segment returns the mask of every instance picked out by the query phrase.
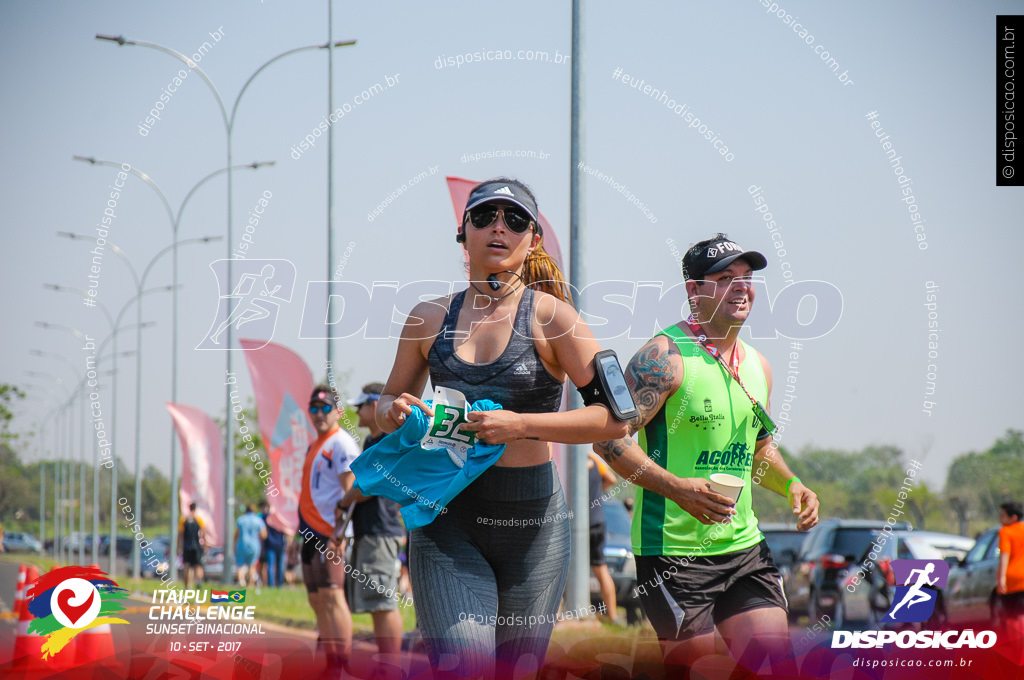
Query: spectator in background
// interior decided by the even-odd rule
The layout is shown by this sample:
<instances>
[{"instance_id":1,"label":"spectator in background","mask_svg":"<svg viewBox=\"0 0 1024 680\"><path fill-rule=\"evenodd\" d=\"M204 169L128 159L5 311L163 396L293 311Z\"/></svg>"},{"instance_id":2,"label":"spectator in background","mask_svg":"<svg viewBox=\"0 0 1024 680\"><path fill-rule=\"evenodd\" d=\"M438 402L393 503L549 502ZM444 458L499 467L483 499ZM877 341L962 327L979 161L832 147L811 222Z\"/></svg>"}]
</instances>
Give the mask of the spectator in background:
<instances>
[{"instance_id":1,"label":"spectator in background","mask_svg":"<svg viewBox=\"0 0 1024 680\"><path fill-rule=\"evenodd\" d=\"M299 504L299 531L303 538L301 550L301 567L309 602L315 613L319 632L318 649L323 649L327 659L328 673L341 676L346 672L352 647L352 618L344 591L345 568L341 560L327 559L321 550L332 550L342 555L342 537L335 535L343 528L338 524L338 503L352 486L355 477L349 466L359 455L357 442L338 426L340 415L337 396L329 386L321 384L315 387L309 402L310 418L319 436L307 449L303 467Z\"/></svg>"},{"instance_id":2,"label":"spectator in background","mask_svg":"<svg viewBox=\"0 0 1024 680\"><path fill-rule=\"evenodd\" d=\"M294 585L296 579L295 572L295 568L299 565L302 540L301 536L293 536L287 542L285 561L285 570L284 579L288 586Z\"/></svg>"},{"instance_id":3,"label":"spectator in background","mask_svg":"<svg viewBox=\"0 0 1024 680\"><path fill-rule=\"evenodd\" d=\"M1020 639L1024 634L1024 523L1020 522L1024 514L1024 506L1019 502L1007 502L1000 505L999 519L1002 526L999 531L999 546L1000 554L997 575L997 591L1000 595L1007 624L1013 637Z\"/></svg>"},{"instance_id":4,"label":"spectator in background","mask_svg":"<svg viewBox=\"0 0 1024 680\"><path fill-rule=\"evenodd\" d=\"M590 560L592 571L600 586L601 597L606 607L607 615L612 623L618 623L618 615L615 585L607 566L604 554L606 538L606 523L602 492L616 483L617 478L608 466L593 452L589 452L587 465L588 471L590 505L589 510L590 536L589 540Z\"/></svg>"},{"instance_id":5,"label":"spectator in background","mask_svg":"<svg viewBox=\"0 0 1024 680\"><path fill-rule=\"evenodd\" d=\"M182 556L185 589L188 589L193 578L202 583L203 575L202 561L205 542L205 534L203 521L196 513L197 506L196 502L190 502L188 515L182 517L179 524L178 541L178 551Z\"/></svg>"},{"instance_id":6,"label":"spectator in background","mask_svg":"<svg viewBox=\"0 0 1024 680\"><path fill-rule=\"evenodd\" d=\"M339 504L346 507L351 506L354 543L352 562L355 570L369 577L365 584L354 580L352 584L352 613L371 613L382 666L390 666L396 678L401 675L397 656L401 649L403 622L395 595L399 590L400 563L399 555L406 532L400 517L400 506L392 500L375 496L365 497L354 485ZM363 442L363 452L386 436L376 422L376 406L384 387L383 383L375 382L363 386L361 394L349 402L356 410L359 426L369 429L370 433Z\"/></svg>"},{"instance_id":7,"label":"spectator in background","mask_svg":"<svg viewBox=\"0 0 1024 680\"><path fill-rule=\"evenodd\" d=\"M263 542L262 548L263 550L261 559L266 571L264 582L271 587L280 587L284 579L284 556L286 537L284 533L272 526L269 521L270 515L270 507L268 501L264 500L259 505L261 517L266 525L266 537Z\"/></svg>"},{"instance_id":8,"label":"spectator in background","mask_svg":"<svg viewBox=\"0 0 1024 680\"><path fill-rule=\"evenodd\" d=\"M262 519L256 514L254 505L250 503L246 507L246 512L237 520L235 535L235 554L238 584L244 588L249 583L255 584L257 579L256 564L259 557L262 542L266 537L266 526Z\"/></svg>"}]
</instances>

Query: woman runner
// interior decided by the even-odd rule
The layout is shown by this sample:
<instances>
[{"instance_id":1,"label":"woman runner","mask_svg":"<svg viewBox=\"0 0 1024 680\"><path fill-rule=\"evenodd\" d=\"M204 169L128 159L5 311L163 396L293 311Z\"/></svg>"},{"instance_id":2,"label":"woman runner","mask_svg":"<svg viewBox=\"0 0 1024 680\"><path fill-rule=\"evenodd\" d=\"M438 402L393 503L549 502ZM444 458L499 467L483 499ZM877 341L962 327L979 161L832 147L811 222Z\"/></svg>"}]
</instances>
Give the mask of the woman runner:
<instances>
[{"instance_id":1,"label":"woman runner","mask_svg":"<svg viewBox=\"0 0 1024 680\"><path fill-rule=\"evenodd\" d=\"M501 178L477 185L470 194L457 240L468 253L470 287L458 293L416 305L404 329L393 368L377 408L379 426L388 433L398 429L414 407L432 413L420 398L429 375L432 385L461 390L469 403L486 397L502 405L503 410L471 412L464 428L488 444L507 444L500 459L446 506L447 510L430 524L410 532L410 556L417 619L435 672L442 677L489 677L506 674L518 663L517 673L541 668L567 578L571 534L567 511L548 442L586 443L624 436L628 426L614 418L607 407L597 404L557 414L566 375L577 385L588 385L595 377L593 359L600 346L570 303L568 288L554 260L543 250L536 201L528 186L514 179Z\"/></svg>"}]
</instances>

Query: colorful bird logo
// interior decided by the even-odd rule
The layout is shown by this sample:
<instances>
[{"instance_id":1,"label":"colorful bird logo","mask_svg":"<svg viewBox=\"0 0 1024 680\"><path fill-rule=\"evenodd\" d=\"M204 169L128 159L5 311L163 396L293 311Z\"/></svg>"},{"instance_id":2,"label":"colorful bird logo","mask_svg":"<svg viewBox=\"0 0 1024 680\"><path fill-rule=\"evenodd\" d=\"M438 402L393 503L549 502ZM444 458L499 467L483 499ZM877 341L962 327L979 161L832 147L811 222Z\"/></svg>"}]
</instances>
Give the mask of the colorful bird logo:
<instances>
[{"instance_id":1,"label":"colorful bird logo","mask_svg":"<svg viewBox=\"0 0 1024 680\"><path fill-rule=\"evenodd\" d=\"M128 596L128 591L120 587L97 567L68 566L50 571L29 585L27 607L34 618L29 625L27 632L47 637L47 641L42 645L43 660L58 654L79 632L105 624L125 624L129 622L111 615L124 610L120 601Z\"/></svg>"}]
</instances>

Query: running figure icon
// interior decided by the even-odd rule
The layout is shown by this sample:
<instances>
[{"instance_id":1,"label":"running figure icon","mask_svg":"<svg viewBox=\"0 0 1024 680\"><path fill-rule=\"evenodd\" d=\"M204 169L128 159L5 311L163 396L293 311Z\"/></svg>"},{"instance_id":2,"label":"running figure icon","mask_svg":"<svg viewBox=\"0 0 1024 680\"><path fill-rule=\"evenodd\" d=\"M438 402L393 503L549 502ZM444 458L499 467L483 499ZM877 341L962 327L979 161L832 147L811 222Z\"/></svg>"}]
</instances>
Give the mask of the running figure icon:
<instances>
[{"instance_id":1,"label":"running figure icon","mask_svg":"<svg viewBox=\"0 0 1024 680\"><path fill-rule=\"evenodd\" d=\"M909 585L915 574L919 574L916 582L909 589L901 601L889 612L889 616L894 618L894 614L906 603L908 611L913 605L931 600L933 596L920 590L925 586L934 586L941 579L938 575L933 579L929 579L929 575L931 575L935 568L934 563L929 563L922 569L917 569L911 570L904 585Z\"/></svg>"},{"instance_id":2,"label":"running figure icon","mask_svg":"<svg viewBox=\"0 0 1024 680\"><path fill-rule=\"evenodd\" d=\"M233 323L237 331L246 323L267 318L277 309L280 300L275 296L283 286L277 285L271 289L267 281L273 277L275 270L273 265L265 264L259 274L248 273L241 276L229 299L235 299L237 302L225 321L221 323L216 332L210 337L210 341L219 346L221 336ZM268 307L268 302L273 308Z\"/></svg>"}]
</instances>

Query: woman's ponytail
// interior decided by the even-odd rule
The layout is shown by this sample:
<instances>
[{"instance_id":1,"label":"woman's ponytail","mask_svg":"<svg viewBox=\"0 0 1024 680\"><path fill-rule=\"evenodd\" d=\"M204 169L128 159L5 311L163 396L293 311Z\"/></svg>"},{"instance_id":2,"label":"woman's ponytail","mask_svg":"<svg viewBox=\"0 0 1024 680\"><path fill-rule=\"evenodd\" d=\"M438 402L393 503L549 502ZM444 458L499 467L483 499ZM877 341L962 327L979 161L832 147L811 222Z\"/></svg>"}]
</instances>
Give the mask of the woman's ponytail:
<instances>
[{"instance_id":1,"label":"woman's ponytail","mask_svg":"<svg viewBox=\"0 0 1024 680\"><path fill-rule=\"evenodd\" d=\"M571 290L556 262L544 249L542 240L524 261L522 278L525 284L537 291L545 292L572 306L573 302Z\"/></svg>"}]
</instances>

